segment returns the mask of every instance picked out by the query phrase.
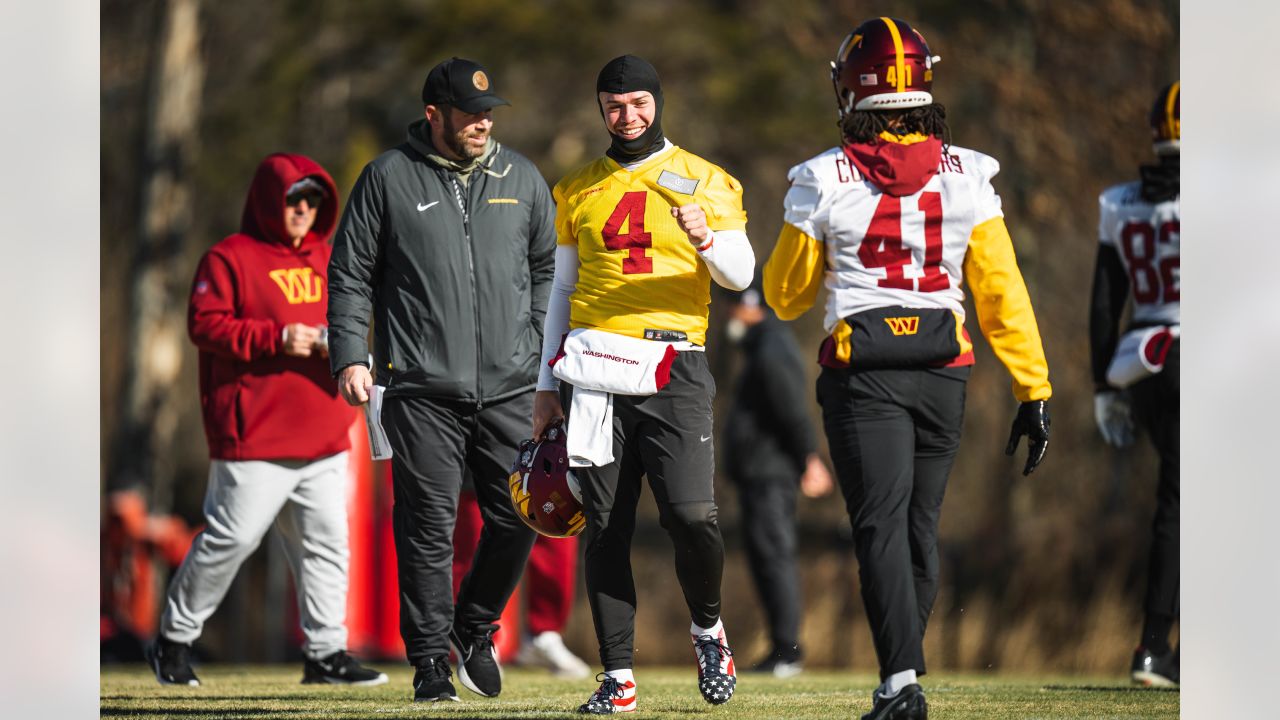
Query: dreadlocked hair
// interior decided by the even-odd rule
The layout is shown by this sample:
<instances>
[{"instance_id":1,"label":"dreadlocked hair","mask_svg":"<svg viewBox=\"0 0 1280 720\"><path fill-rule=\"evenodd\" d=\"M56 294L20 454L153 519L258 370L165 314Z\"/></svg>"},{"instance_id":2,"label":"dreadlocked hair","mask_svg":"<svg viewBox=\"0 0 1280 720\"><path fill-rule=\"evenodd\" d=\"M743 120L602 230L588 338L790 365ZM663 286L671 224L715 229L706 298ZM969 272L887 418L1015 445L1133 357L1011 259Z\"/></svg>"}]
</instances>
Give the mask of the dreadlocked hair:
<instances>
[{"instance_id":1,"label":"dreadlocked hair","mask_svg":"<svg viewBox=\"0 0 1280 720\"><path fill-rule=\"evenodd\" d=\"M897 119L901 119L901 127L895 132L908 133L917 132L938 137L946 148L951 145L951 133L946 120L946 111L944 105L935 102L929 105L902 110L878 110L854 111L846 114L840 122L840 126L846 140L858 143L872 143L883 131L889 131L892 123Z\"/></svg>"}]
</instances>

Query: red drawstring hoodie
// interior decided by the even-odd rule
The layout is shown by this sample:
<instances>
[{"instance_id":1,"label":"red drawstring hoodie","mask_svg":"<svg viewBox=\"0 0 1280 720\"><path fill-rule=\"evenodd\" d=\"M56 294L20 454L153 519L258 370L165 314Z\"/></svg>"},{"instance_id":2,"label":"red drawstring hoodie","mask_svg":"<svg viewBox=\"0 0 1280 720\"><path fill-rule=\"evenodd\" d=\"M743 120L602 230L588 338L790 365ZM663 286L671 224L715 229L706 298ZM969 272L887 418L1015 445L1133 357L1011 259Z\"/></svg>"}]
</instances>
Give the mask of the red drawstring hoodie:
<instances>
[{"instance_id":1,"label":"red drawstring hoodie","mask_svg":"<svg viewBox=\"0 0 1280 720\"><path fill-rule=\"evenodd\" d=\"M199 384L204 426L212 459L228 460L317 459L349 449L348 431L354 419L354 411L339 395L326 358L317 353L305 358L283 355L283 327L292 323L325 326L328 297L327 269L338 212L338 196L335 182L319 164L305 156L281 153L267 156L258 167L245 202L240 231L216 243L201 259L193 281L188 314L188 334L199 349ZM296 249L285 229L286 192L291 185L309 176L326 189L314 225Z\"/></svg>"},{"instance_id":2,"label":"red drawstring hoodie","mask_svg":"<svg viewBox=\"0 0 1280 720\"><path fill-rule=\"evenodd\" d=\"M887 194L897 197L911 195L923 188L938 171L941 154L941 141L935 136L908 135L901 143L887 133L883 134L872 143L844 143L843 148L844 153L863 176Z\"/></svg>"}]
</instances>

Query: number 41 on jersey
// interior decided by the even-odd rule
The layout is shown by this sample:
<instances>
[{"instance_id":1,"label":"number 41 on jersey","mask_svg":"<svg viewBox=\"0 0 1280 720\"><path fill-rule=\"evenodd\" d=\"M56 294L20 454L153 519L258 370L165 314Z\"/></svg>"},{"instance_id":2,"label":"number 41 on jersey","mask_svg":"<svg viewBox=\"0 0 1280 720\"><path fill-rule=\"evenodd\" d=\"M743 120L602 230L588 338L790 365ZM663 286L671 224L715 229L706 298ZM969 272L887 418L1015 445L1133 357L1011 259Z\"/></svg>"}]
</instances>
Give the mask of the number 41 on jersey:
<instances>
[{"instance_id":1,"label":"number 41 on jersey","mask_svg":"<svg viewBox=\"0 0 1280 720\"><path fill-rule=\"evenodd\" d=\"M877 280L880 287L923 292L933 292L950 289L950 278L942 269L943 251L941 194L937 192L920 193L918 208L924 215L925 251L920 276L908 278L903 270L914 261L912 249L903 245L901 221L901 198L883 194L858 250L858 256L865 268L880 268L885 270L886 277Z\"/></svg>"}]
</instances>

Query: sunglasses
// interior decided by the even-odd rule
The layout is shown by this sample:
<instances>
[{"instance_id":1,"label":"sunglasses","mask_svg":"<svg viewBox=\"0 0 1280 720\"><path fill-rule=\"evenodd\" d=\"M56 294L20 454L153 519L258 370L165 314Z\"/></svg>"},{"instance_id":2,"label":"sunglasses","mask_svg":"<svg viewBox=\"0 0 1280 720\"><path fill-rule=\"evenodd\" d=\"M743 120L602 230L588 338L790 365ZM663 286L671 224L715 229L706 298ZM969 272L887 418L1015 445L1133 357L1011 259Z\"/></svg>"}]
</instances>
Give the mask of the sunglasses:
<instances>
[{"instance_id":1,"label":"sunglasses","mask_svg":"<svg viewBox=\"0 0 1280 720\"><path fill-rule=\"evenodd\" d=\"M297 205L305 199L309 207L314 208L318 207L325 197L322 193L312 190L308 190L288 195L286 199L287 206L292 207Z\"/></svg>"}]
</instances>

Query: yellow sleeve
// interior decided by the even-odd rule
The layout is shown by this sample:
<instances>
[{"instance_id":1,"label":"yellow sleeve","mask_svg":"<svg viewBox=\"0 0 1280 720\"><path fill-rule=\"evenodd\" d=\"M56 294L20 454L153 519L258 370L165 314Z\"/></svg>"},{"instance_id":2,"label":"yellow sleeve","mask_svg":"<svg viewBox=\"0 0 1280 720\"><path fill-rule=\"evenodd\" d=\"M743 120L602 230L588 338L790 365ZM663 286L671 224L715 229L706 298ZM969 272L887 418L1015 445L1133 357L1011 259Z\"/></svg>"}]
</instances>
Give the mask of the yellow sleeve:
<instances>
[{"instance_id":1,"label":"yellow sleeve","mask_svg":"<svg viewBox=\"0 0 1280 720\"><path fill-rule=\"evenodd\" d=\"M995 353L1011 374L1014 394L1019 401L1047 400L1052 393L1048 377L1048 369L1035 316L1024 281L1018 268L1010 236L1002 217L995 217L975 227L971 235L963 270L975 303L980 327Z\"/></svg>"},{"instance_id":2,"label":"yellow sleeve","mask_svg":"<svg viewBox=\"0 0 1280 720\"><path fill-rule=\"evenodd\" d=\"M825 244L803 232L789 223L784 223L783 228L763 271L763 287L766 301L781 320L791 320L800 316L814 304L825 270L824 256Z\"/></svg>"},{"instance_id":3,"label":"yellow sleeve","mask_svg":"<svg viewBox=\"0 0 1280 720\"><path fill-rule=\"evenodd\" d=\"M742 204L742 187L736 179L724 172L717 172L712 175L703 193L703 197L706 201L704 209L708 216L707 225L714 231L736 230L745 232L747 221L747 216Z\"/></svg>"},{"instance_id":4,"label":"yellow sleeve","mask_svg":"<svg viewBox=\"0 0 1280 720\"><path fill-rule=\"evenodd\" d=\"M558 245L577 245L576 233L573 228L572 213L567 201L566 192L563 183L557 183L552 193L556 208L555 223L556 236Z\"/></svg>"}]
</instances>

